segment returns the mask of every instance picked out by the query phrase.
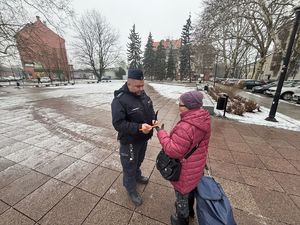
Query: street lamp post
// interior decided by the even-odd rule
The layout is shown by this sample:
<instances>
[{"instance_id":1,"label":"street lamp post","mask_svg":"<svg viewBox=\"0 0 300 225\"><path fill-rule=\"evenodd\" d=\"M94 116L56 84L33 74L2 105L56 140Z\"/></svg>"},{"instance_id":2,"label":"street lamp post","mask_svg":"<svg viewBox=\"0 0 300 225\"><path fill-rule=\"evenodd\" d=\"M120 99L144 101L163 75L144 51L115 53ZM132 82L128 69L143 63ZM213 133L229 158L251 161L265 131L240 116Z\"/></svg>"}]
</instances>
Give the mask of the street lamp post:
<instances>
[{"instance_id":1,"label":"street lamp post","mask_svg":"<svg viewBox=\"0 0 300 225\"><path fill-rule=\"evenodd\" d=\"M214 78L214 82L213 86L215 87L216 78L217 74L218 64L217 66L218 62L218 53L217 53L215 61L215 65Z\"/></svg>"},{"instance_id":2,"label":"street lamp post","mask_svg":"<svg viewBox=\"0 0 300 225\"><path fill-rule=\"evenodd\" d=\"M269 115L266 119L267 121L278 122L275 118L275 116L277 109L279 101L282 88L284 82L288 67L292 51L292 49L295 39L296 34L298 29L300 18L300 6L298 6L294 8L296 15L296 16L292 32L291 33L287 49L286 54L283 60L283 63L281 68L280 75L276 91L273 100Z\"/></svg>"}]
</instances>

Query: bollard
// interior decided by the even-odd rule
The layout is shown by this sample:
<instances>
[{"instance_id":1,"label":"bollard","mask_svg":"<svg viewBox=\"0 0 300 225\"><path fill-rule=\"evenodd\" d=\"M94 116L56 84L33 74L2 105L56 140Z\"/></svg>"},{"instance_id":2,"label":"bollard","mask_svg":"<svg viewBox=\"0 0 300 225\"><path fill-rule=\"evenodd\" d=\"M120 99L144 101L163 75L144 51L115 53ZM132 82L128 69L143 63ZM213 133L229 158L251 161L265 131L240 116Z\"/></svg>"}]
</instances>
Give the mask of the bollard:
<instances>
[{"instance_id":1,"label":"bollard","mask_svg":"<svg viewBox=\"0 0 300 225\"><path fill-rule=\"evenodd\" d=\"M220 110L224 110L226 98L223 94L222 96L219 96L217 100L217 105L216 109Z\"/></svg>"}]
</instances>

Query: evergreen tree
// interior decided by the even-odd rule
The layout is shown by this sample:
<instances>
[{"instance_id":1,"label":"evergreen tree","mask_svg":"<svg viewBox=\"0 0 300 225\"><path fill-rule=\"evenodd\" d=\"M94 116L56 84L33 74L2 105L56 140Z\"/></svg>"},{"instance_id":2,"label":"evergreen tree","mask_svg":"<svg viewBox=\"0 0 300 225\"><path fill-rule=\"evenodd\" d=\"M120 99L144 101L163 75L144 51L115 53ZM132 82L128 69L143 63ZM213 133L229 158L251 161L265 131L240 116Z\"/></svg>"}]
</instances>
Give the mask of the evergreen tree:
<instances>
[{"instance_id":1,"label":"evergreen tree","mask_svg":"<svg viewBox=\"0 0 300 225\"><path fill-rule=\"evenodd\" d=\"M155 53L153 47L153 40L151 32L149 34L147 43L145 49L143 61L144 72L145 76L150 78L150 80L152 80L155 74L155 68L154 70L155 62Z\"/></svg>"},{"instance_id":2,"label":"evergreen tree","mask_svg":"<svg viewBox=\"0 0 300 225\"><path fill-rule=\"evenodd\" d=\"M122 79L123 75L126 75L126 71L121 67L119 67L118 70L115 71L116 76L118 79Z\"/></svg>"},{"instance_id":3,"label":"evergreen tree","mask_svg":"<svg viewBox=\"0 0 300 225\"><path fill-rule=\"evenodd\" d=\"M184 78L189 78L190 82L191 82L192 71L191 67L192 45L191 37L193 28L192 29L191 20L191 15L189 15L189 17L186 23L183 27L183 29L181 34L181 38L180 57L180 80L182 80Z\"/></svg>"},{"instance_id":4,"label":"evergreen tree","mask_svg":"<svg viewBox=\"0 0 300 225\"><path fill-rule=\"evenodd\" d=\"M141 39L139 35L135 30L135 23L130 31L129 39L130 41L127 45L127 55L129 67L129 69L135 69L140 68L142 67L141 60L141 52L142 54L141 47Z\"/></svg>"},{"instance_id":5,"label":"evergreen tree","mask_svg":"<svg viewBox=\"0 0 300 225\"><path fill-rule=\"evenodd\" d=\"M176 68L173 52L173 48L172 45L169 51L168 57L167 68L167 78L170 78L171 80L175 79L176 69Z\"/></svg>"},{"instance_id":6,"label":"evergreen tree","mask_svg":"<svg viewBox=\"0 0 300 225\"><path fill-rule=\"evenodd\" d=\"M156 55L156 60L155 67L156 79L161 80L165 79L166 73L166 51L163 44L163 41L160 41L158 48L157 46Z\"/></svg>"}]
</instances>

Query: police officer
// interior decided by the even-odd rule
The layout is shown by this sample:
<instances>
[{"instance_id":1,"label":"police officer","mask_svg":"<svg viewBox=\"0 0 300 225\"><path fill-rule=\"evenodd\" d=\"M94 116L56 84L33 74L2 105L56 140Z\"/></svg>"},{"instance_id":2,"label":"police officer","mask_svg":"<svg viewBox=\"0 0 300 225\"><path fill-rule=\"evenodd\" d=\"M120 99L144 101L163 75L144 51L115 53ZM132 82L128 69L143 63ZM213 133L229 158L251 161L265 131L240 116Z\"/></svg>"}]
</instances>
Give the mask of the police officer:
<instances>
[{"instance_id":1,"label":"police officer","mask_svg":"<svg viewBox=\"0 0 300 225\"><path fill-rule=\"evenodd\" d=\"M118 132L118 139L120 142L120 158L123 169L123 183L133 203L138 206L142 204L142 199L136 188L136 183L147 184L149 180L147 177L142 176L140 167L144 159L147 146L147 142L152 136L153 132L151 124L155 123L155 115L152 102L150 98L144 91L144 81L143 72L138 69L128 69L128 80L119 90L114 91L114 98L111 104L112 114L112 122L114 127Z\"/></svg>"}]
</instances>

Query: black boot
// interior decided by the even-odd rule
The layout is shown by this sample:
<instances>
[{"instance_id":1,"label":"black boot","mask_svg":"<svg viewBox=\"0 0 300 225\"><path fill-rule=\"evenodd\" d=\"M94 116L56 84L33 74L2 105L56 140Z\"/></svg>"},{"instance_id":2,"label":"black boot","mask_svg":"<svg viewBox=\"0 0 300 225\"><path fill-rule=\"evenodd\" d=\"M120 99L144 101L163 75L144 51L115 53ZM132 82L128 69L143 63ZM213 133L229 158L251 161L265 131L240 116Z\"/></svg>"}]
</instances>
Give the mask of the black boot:
<instances>
[{"instance_id":1,"label":"black boot","mask_svg":"<svg viewBox=\"0 0 300 225\"><path fill-rule=\"evenodd\" d=\"M137 191L132 191L134 192L128 192L128 194L133 203L137 206L141 205L143 201L142 202L142 197L140 195Z\"/></svg>"},{"instance_id":2,"label":"black boot","mask_svg":"<svg viewBox=\"0 0 300 225\"><path fill-rule=\"evenodd\" d=\"M195 218L195 213L193 208L189 210L189 217L193 219Z\"/></svg>"},{"instance_id":3,"label":"black boot","mask_svg":"<svg viewBox=\"0 0 300 225\"><path fill-rule=\"evenodd\" d=\"M195 212L193 206L194 206L194 202L192 201L190 202L189 200L189 217L191 218L195 218Z\"/></svg>"},{"instance_id":4,"label":"black boot","mask_svg":"<svg viewBox=\"0 0 300 225\"><path fill-rule=\"evenodd\" d=\"M190 192L188 199L189 211L189 217L191 218L195 218L194 206L195 196L194 197L195 190L191 191L193 192Z\"/></svg>"},{"instance_id":5,"label":"black boot","mask_svg":"<svg viewBox=\"0 0 300 225\"><path fill-rule=\"evenodd\" d=\"M170 220L171 218L171 224L174 225L189 225L189 218L184 218L178 217L174 215L171 215Z\"/></svg>"},{"instance_id":6,"label":"black boot","mask_svg":"<svg viewBox=\"0 0 300 225\"><path fill-rule=\"evenodd\" d=\"M148 184L149 180L150 179L144 176L142 176L136 180L138 182L136 183L144 184Z\"/></svg>"}]
</instances>

